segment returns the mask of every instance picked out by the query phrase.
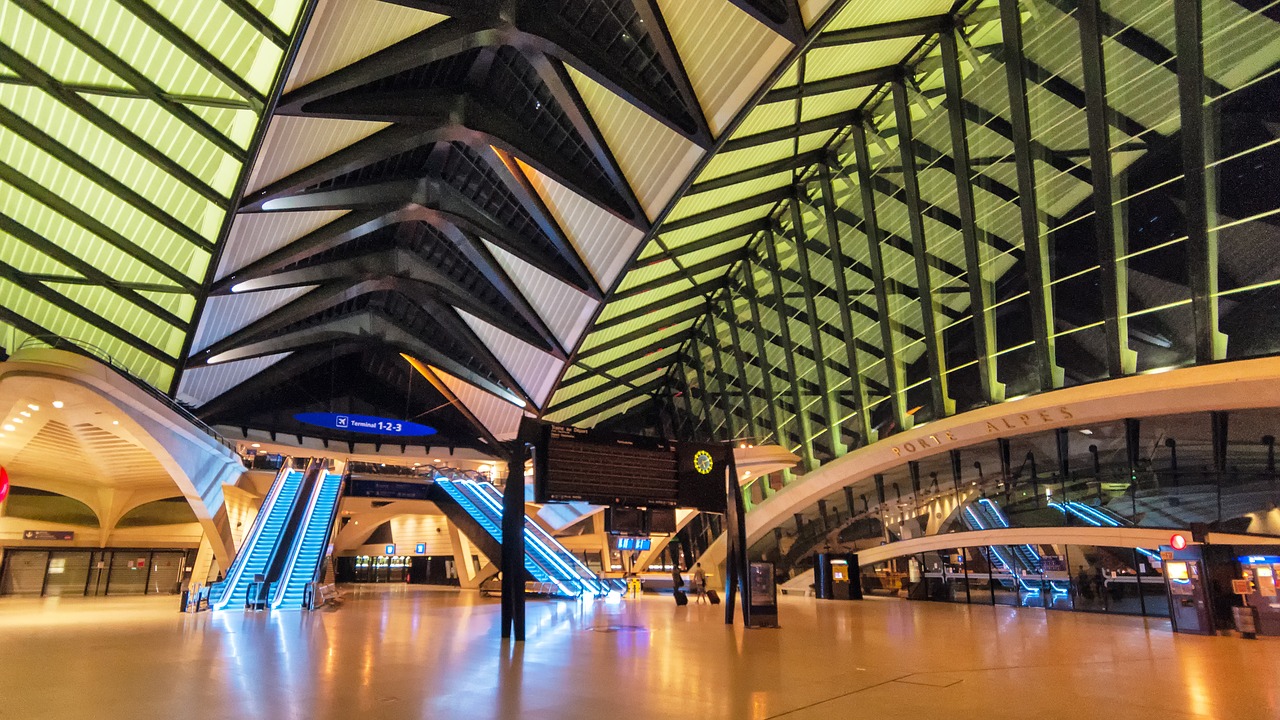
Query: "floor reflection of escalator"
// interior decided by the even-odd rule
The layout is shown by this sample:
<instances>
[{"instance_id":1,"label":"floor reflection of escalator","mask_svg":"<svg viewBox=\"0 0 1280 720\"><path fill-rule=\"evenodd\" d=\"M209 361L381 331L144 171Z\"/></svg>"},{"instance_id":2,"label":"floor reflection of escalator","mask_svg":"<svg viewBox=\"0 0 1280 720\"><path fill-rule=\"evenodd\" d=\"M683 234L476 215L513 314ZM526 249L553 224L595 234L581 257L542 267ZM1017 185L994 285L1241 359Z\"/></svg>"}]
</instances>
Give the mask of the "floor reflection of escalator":
<instances>
[{"instance_id":1,"label":"floor reflection of escalator","mask_svg":"<svg viewBox=\"0 0 1280 720\"><path fill-rule=\"evenodd\" d=\"M538 582L545 583L554 589L555 594L570 596L606 594L611 588L609 584L601 579L527 516L524 520L525 558L525 570ZM461 479L449 479L438 477L435 483L488 534L500 544L502 540L502 493L490 483Z\"/></svg>"}]
</instances>

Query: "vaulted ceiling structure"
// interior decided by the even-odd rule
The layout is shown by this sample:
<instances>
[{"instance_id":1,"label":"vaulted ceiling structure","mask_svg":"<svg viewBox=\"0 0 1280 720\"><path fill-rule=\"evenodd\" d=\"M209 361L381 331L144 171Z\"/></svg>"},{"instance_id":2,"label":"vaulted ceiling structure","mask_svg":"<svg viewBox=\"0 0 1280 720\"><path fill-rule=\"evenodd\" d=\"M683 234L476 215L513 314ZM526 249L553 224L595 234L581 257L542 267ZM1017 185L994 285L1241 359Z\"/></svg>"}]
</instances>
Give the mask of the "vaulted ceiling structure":
<instances>
[{"instance_id":1,"label":"vaulted ceiling structure","mask_svg":"<svg viewBox=\"0 0 1280 720\"><path fill-rule=\"evenodd\" d=\"M1225 342L1184 328L1218 296L1233 348L1267 344L1271 326L1236 307L1273 289L1276 263L1240 263L1236 246L1221 254L1222 282L1209 286L1186 268L1209 241L1258 245L1274 225L1274 204L1233 200L1265 193L1266 171L1215 198L1214 219L1189 226L1181 219L1210 182L1183 186L1184 95L1199 98L1246 141L1208 161L1221 169L1275 140L1276 110L1252 106L1275 87L1276 8L1232 0L1154 0L1148 3L1051 0L120 0L0 0L0 344L73 343L174 396L212 423L302 434L296 412L326 410L404 417L439 427L438 444L486 448L510 439L524 415L588 425L679 397L703 435L769 437L821 460L893 426L995 401L1004 396L1182 362L1225 358ZM1174 20L1194 4L1204 51L1183 57L1190 19ZM1189 131L1204 139L1213 126L1196 120Z\"/></svg>"}]
</instances>

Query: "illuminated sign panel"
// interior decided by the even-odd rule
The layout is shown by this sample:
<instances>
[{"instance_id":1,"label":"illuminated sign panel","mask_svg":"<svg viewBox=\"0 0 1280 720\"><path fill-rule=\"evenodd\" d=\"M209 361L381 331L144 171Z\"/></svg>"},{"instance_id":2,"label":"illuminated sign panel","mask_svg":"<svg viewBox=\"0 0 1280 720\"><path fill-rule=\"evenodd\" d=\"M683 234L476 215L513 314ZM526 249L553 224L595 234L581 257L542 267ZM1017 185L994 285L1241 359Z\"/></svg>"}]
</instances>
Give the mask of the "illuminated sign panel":
<instances>
[{"instance_id":1,"label":"illuminated sign panel","mask_svg":"<svg viewBox=\"0 0 1280 720\"><path fill-rule=\"evenodd\" d=\"M363 415L315 412L295 414L293 418L303 423L334 430L401 437L412 437L432 435L436 433L435 429L429 426L397 419Z\"/></svg>"}]
</instances>

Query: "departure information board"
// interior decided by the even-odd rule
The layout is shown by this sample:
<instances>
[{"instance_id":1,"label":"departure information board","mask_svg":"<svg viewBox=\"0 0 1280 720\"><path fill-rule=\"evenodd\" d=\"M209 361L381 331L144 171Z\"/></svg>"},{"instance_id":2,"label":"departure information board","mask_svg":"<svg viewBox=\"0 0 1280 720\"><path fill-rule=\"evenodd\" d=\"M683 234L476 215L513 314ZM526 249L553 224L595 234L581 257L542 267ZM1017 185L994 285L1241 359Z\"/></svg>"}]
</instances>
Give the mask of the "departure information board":
<instances>
[{"instance_id":1,"label":"departure information board","mask_svg":"<svg viewBox=\"0 0 1280 720\"><path fill-rule=\"evenodd\" d=\"M725 466L731 449L723 445L690 443L547 423L530 422L522 433L535 447L535 498L537 502L582 501L599 505L641 507L690 507L713 512L725 512Z\"/></svg>"}]
</instances>

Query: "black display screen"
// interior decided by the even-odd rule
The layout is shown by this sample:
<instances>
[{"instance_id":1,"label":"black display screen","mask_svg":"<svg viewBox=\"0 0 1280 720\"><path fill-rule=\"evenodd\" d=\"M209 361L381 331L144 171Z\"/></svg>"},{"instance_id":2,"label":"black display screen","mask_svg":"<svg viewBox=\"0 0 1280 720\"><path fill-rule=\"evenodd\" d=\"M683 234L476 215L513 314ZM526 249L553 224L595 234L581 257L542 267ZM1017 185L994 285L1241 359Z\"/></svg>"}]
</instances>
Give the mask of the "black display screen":
<instances>
[{"instance_id":1,"label":"black display screen","mask_svg":"<svg viewBox=\"0 0 1280 720\"><path fill-rule=\"evenodd\" d=\"M535 502L578 501L614 507L676 508L687 507L712 512L724 512L726 507L726 467L732 451L729 446L705 443L691 443L530 421L522 425L521 436L534 446ZM665 517L658 522L664 528L675 523L673 515L668 523ZM675 532L663 529L652 532Z\"/></svg>"}]
</instances>

